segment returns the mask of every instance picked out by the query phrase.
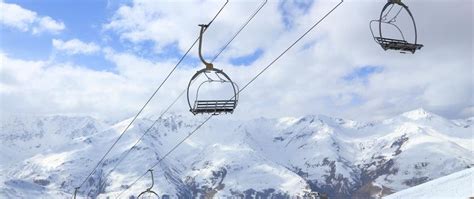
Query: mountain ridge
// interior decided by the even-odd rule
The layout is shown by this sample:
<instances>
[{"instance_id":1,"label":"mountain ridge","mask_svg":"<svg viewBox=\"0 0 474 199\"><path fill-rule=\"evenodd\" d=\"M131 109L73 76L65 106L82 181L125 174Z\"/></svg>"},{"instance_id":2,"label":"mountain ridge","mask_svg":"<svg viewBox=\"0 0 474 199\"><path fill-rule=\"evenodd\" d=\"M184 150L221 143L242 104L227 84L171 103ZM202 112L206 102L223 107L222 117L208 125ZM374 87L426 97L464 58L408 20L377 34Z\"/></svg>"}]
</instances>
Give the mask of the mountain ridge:
<instances>
[{"instance_id":1,"label":"mountain ridge","mask_svg":"<svg viewBox=\"0 0 474 199\"><path fill-rule=\"evenodd\" d=\"M208 123L155 169L155 190L161 194L186 197L193 196L213 196L217 197L240 196L296 196L311 191L328 193L330 197L347 198L379 197L474 165L472 129L468 118L464 120L449 120L422 109L417 109L385 120L372 122L360 122L321 115L312 115L271 119L261 118L247 121L229 120L218 118ZM21 153L20 158L2 157L1 174L0 196L26 198L32 194L58 198L66 197L81 182L126 124L126 120L110 125L89 117L47 116L34 119L9 119L1 124L2 151ZM135 142L153 121L146 118L139 118L96 172L78 194L82 196L103 198L116 195L152 165L176 143L199 124L199 118L174 114L160 120L145 138L117 169L111 172L114 165ZM124 197L137 194L148 186L150 179L145 178L125 193ZM18 132L26 133L27 137L11 137ZM105 182L105 187L99 187Z\"/></svg>"}]
</instances>

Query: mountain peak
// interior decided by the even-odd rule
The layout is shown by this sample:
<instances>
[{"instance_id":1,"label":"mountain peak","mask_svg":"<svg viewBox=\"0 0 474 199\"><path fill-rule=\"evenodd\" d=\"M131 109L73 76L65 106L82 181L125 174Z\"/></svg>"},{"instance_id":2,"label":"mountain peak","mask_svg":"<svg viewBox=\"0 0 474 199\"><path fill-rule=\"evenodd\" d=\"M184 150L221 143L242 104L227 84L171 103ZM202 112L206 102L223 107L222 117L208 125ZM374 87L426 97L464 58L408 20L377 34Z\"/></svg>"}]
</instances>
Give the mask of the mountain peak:
<instances>
[{"instance_id":1,"label":"mountain peak","mask_svg":"<svg viewBox=\"0 0 474 199\"><path fill-rule=\"evenodd\" d=\"M402 116L403 116L410 119L416 120L429 118L433 116L434 114L422 108L419 108L417 109L403 113Z\"/></svg>"}]
</instances>

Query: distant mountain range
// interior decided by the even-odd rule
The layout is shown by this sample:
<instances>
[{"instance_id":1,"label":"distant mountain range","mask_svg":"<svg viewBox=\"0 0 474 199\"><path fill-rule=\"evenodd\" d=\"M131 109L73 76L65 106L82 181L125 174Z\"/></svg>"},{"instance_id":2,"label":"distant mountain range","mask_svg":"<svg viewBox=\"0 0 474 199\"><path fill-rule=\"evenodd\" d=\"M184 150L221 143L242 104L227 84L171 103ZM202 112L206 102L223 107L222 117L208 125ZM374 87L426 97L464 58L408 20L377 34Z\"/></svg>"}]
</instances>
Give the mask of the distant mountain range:
<instances>
[{"instance_id":1,"label":"distant mountain range","mask_svg":"<svg viewBox=\"0 0 474 199\"><path fill-rule=\"evenodd\" d=\"M420 108L382 121L360 122L319 115L311 115L299 118L259 119L243 121L218 117L211 120L154 169L155 185L153 190L161 195L176 197L228 197L232 196L249 197L276 197L301 196L310 191L326 193L332 198L376 198L395 192L474 166L473 117L462 120L449 120ZM67 198L84 179L128 123L130 119L114 124L110 124L88 117L54 116L12 116L1 118L0 135L0 198ZM111 171L117 162L154 121L147 118L137 120L98 169L79 191L78 198L114 198L141 175L163 155L200 123L203 118L173 114L159 121L144 139L115 170ZM147 175L122 194L121 198L136 196L151 184L151 178Z\"/></svg>"}]
</instances>

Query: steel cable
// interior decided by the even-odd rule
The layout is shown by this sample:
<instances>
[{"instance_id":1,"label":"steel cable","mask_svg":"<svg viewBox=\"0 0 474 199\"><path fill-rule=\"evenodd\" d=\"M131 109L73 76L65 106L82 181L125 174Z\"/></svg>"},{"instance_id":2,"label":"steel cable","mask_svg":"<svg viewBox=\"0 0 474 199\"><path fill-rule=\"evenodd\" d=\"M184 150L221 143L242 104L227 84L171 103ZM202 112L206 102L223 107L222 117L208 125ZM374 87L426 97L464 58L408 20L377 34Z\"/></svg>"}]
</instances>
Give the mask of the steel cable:
<instances>
[{"instance_id":1,"label":"steel cable","mask_svg":"<svg viewBox=\"0 0 474 199\"><path fill-rule=\"evenodd\" d=\"M169 73L166 77L152 94L146 102L141 108L131 121L126 127L115 141L102 157L99 161L93 168L92 170L82 182L79 186L75 188L75 195L77 192L87 181L95 172L100 165L105 159L105 158L111 151L127 131L133 123L143 111L149 103L154 97L171 75L181 63L187 55L197 42L199 40L199 36L195 41L182 57L180 59L178 62ZM213 22L219 15L228 2L228 0L227 0L214 17L210 22L208 25L211 25Z\"/></svg>"},{"instance_id":2,"label":"steel cable","mask_svg":"<svg viewBox=\"0 0 474 199\"><path fill-rule=\"evenodd\" d=\"M235 95L230 99L233 99L252 83L271 66L277 61L285 54L312 30L319 24L337 8L343 3L343 0L342 0L318 21L294 42L285 50L271 62L264 68L254 77L243 87L238 91L237 95ZM158 162L151 166L150 169L152 169L158 165L165 158L170 154L190 137L200 128L215 115L211 115L208 117L192 131L184 138L174 146L174 147L158 160ZM137 183L142 177L146 175L146 173L145 173L139 177L124 190L121 192L119 194L116 198L120 197L121 195L131 187Z\"/></svg>"},{"instance_id":3,"label":"steel cable","mask_svg":"<svg viewBox=\"0 0 474 199\"><path fill-rule=\"evenodd\" d=\"M106 179L108 175L110 175L118 166L130 153L141 141L149 132L163 117L171 108L182 96L186 91L186 89L184 89L174 100L160 115L152 124L141 136L135 143L119 160L116 164L108 173L104 178ZM212 62L216 60L221 54L234 40L241 32L260 11L264 6L267 2L267 0L265 0L258 8L249 18L239 29L229 41L221 48L220 52L216 54L212 60ZM102 184L98 187L102 187L105 185L106 181L105 179ZM194 43L193 46L198 41L199 37L198 38ZM185 53L187 54L192 47Z\"/></svg>"}]
</instances>

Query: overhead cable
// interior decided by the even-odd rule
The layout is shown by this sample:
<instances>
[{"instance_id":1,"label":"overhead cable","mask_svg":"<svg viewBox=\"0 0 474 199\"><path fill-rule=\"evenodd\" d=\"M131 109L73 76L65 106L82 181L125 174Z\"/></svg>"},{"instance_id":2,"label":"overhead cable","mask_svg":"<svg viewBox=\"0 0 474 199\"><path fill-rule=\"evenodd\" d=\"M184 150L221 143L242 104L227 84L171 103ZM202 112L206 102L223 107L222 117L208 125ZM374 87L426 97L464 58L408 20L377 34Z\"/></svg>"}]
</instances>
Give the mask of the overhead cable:
<instances>
[{"instance_id":1,"label":"overhead cable","mask_svg":"<svg viewBox=\"0 0 474 199\"><path fill-rule=\"evenodd\" d=\"M304 33L278 56L265 67L254 77L243 87L237 92L240 93L252 83L262 74L270 67L275 63L295 45L310 32L318 25L337 8L343 3L343 0L342 0L318 21ZM200 128L211 119L214 115L211 115L208 117L184 138L179 142L169 151L164 155L154 164L149 168L152 169L158 165L159 163L176 149L190 137ZM135 185L142 177L146 175L146 173L145 173L139 177L125 189L117 195L116 199L117 198L121 196L121 195L131 187ZM231 99L235 98L235 94Z\"/></svg>"}]
</instances>

